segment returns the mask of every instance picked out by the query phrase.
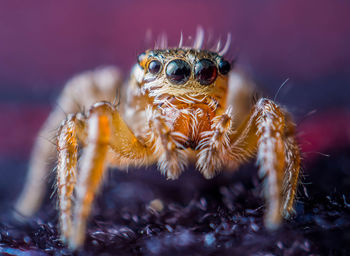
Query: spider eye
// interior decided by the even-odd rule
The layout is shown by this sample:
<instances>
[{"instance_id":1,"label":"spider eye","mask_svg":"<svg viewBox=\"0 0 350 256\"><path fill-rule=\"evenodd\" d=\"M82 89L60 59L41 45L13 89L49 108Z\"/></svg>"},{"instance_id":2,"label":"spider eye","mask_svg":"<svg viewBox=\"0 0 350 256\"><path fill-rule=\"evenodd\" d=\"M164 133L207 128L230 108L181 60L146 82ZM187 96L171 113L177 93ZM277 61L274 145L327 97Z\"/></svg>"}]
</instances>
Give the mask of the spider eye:
<instances>
[{"instance_id":1,"label":"spider eye","mask_svg":"<svg viewBox=\"0 0 350 256\"><path fill-rule=\"evenodd\" d=\"M222 60L221 62L220 60L218 67L219 65L219 70L221 74L226 75L231 69L231 65L228 61L224 60Z\"/></svg>"},{"instance_id":2,"label":"spider eye","mask_svg":"<svg viewBox=\"0 0 350 256\"><path fill-rule=\"evenodd\" d=\"M180 59L176 59L169 62L166 68L166 75L170 82L174 84L185 84L188 80L191 74L191 68L189 64L185 61Z\"/></svg>"},{"instance_id":3,"label":"spider eye","mask_svg":"<svg viewBox=\"0 0 350 256\"><path fill-rule=\"evenodd\" d=\"M161 65L160 61L156 60L152 60L149 64L148 67L148 71L152 74L154 75L158 74L161 69Z\"/></svg>"},{"instance_id":4,"label":"spider eye","mask_svg":"<svg viewBox=\"0 0 350 256\"><path fill-rule=\"evenodd\" d=\"M217 69L216 65L210 60L208 59L202 59L196 63L194 73L195 71L195 78L198 80L201 85L208 85L214 82L217 76Z\"/></svg>"}]
</instances>

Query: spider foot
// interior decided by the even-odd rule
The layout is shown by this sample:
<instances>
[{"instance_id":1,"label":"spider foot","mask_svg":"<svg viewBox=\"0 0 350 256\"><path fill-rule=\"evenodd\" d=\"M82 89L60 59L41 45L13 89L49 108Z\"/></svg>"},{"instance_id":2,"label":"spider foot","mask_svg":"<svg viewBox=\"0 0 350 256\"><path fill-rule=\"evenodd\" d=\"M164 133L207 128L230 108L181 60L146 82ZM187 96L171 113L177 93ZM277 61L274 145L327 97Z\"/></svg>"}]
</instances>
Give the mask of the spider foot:
<instances>
[{"instance_id":1,"label":"spider foot","mask_svg":"<svg viewBox=\"0 0 350 256\"><path fill-rule=\"evenodd\" d=\"M161 169L161 173L167 176L167 179L174 180L178 178L185 168L187 161L186 155L183 151L177 150L173 151L175 152L164 152L161 156L158 161L158 167L160 171Z\"/></svg>"},{"instance_id":2,"label":"spider foot","mask_svg":"<svg viewBox=\"0 0 350 256\"><path fill-rule=\"evenodd\" d=\"M219 153L216 148L212 147L208 147L210 148L206 148L199 153L199 156L197 162L197 168L202 174L206 179L212 179L222 167L223 163L221 157L220 159Z\"/></svg>"}]
</instances>

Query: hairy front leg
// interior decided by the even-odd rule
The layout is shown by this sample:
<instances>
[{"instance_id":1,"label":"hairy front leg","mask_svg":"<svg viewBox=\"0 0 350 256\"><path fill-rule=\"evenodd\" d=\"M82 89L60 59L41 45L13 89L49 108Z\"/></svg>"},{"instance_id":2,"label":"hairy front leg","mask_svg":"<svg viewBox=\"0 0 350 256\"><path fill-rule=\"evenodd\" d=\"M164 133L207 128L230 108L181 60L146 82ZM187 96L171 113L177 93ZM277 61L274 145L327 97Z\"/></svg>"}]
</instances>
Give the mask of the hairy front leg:
<instances>
[{"instance_id":1,"label":"hairy front leg","mask_svg":"<svg viewBox=\"0 0 350 256\"><path fill-rule=\"evenodd\" d=\"M206 177L212 177L221 165L234 166L236 167L246 161L257 152L257 162L259 166L259 173L261 177L265 178L264 192L267 204L267 211L265 217L265 223L268 228L273 229L279 225L282 215L288 217L293 211L293 205L296 192L300 165L300 153L295 138L294 126L283 110L270 100L264 99L260 99L252 109L247 119L239 126L237 130L230 130L232 127L232 120L230 126L223 120L229 120L228 115L225 119L225 114L219 119L223 121L216 124L211 135L202 142L199 154L199 159L197 165Z\"/></svg>"},{"instance_id":2,"label":"hairy front leg","mask_svg":"<svg viewBox=\"0 0 350 256\"><path fill-rule=\"evenodd\" d=\"M264 186L265 196L267 203L267 213L265 217L265 223L268 228L275 229L280 224L282 209L283 188L282 188L286 162L284 143L285 120L282 112L276 105L268 101L263 102L265 103L261 103L261 111L258 115L256 123L257 129L258 143L257 162L259 166L259 173L260 177L265 178Z\"/></svg>"},{"instance_id":3,"label":"hairy front leg","mask_svg":"<svg viewBox=\"0 0 350 256\"><path fill-rule=\"evenodd\" d=\"M256 87L253 81L241 71L230 71L227 101L229 106L223 115L215 117L212 121L211 131L203 132L201 140L197 149L199 151L197 163L197 167L207 179L214 177L216 173L222 169L224 165L230 169L236 169L241 162L252 156L254 150L242 149L237 149L234 155L236 159L235 161L231 161L232 155L229 150L232 136L236 134L236 130L245 120L254 105L254 99L257 94L256 91Z\"/></svg>"},{"instance_id":4,"label":"hairy front leg","mask_svg":"<svg viewBox=\"0 0 350 256\"><path fill-rule=\"evenodd\" d=\"M239 128L236 134L233 134L231 138L232 143L230 149L232 160L238 163L246 160L257 150L257 162L259 166L259 173L261 177L265 178L264 192L267 204L267 210L265 216L265 225L272 230L280 224L282 215L287 217L293 212L293 204L296 192L300 165L300 154L298 146L295 139L294 126L284 111L272 101L264 98L259 100L252 110L249 117Z\"/></svg>"},{"instance_id":5,"label":"hairy front leg","mask_svg":"<svg viewBox=\"0 0 350 256\"><path fill-rule=\"evenodd\" d=\"M232 110L230 106L224 114L215 118L212 122L211 131L201 132L201 139L196 149L199 150L197 163L196 164L198 170L202 173L205 178L209 179L214 177L218 171L220 171L224 166L224 159L223 155L228 151L230 144L230 140L229 136L232 132Z\"/></svg>"},{"instance_id":6,"label":"hairy front leg","mask_svg":"<svg viewBox=\"0 0 350 256\"><path fill-rule=\"evenodd\" d=\"M57 184L59 211L60 209L59 220L62 240L67 241L71 233L72 223L72 213L71 215L73 193L76 183L77 169L77 165L79 141L84 141L86 136L85 131L85 125L83 117L79 114L77 115L69 115L60 128L58 135L57 142L58 161L57 168Z\"/></svg>"},{"instance_id":7,"label":"hairy front leg","mask_svg":"<svg viewBox=\"0 0 350 256\"><path fill-rule=\"evenodd\" d=\"M109 103L102 102L94 105L89 112L86 123L88 129L86 141L86 147L83 152L80 170L77 178L76 193L76 197L73 215L72 232L69 238L69 244L72 249L80 247L84 242L87 218L90 214L93 201L103 179L103 175L107 167L111 162L108 156L108 150L112 150L116 156L112 163L118 165L118 159L120 164L141 164L145 162L149 162L153 151L137 139L133 133L124 122L117 111L114 106Z\"/></svg>"},{"instance_id":8,"label":"hairy front leg","mask_svg":"<svg viewBox=\"0 0 350 256\"><path fill-rule=\"evenodd\" d=\"M286 138L284 142L285 150L286 163L284 180L283 185L283 214L285 218L288 218L295 213L294 208L294 204L296 196L297 191L297 187L299 179L300 164L301 160L300 151L298 144L295 137L295 126L288 116L287 117Z\"/></svg>"},{"instance_id":9,"label":"hairy front leg","mask_svg":"<svg viewBox=\"0 0 350 256\"><path fill-rule=\"evenodd\" d=\"M158 168L161 172L161 173L166 175L168 179L176 180L185 168L188 161L187 157L186 152L183 145L188 138L180 132L175 132L171 130L166 119L158 114L153 112L150 118L149 122L151 143L156 155L159 155L158 164Z\"/></svg>"},{"instance_id":10,"label":"hairy front leg","mask_svg":"<svg viewBox=\"0 0 350 256\"><path fill-rule=\"evenodd\" d=\"M92 203L98 188L102 180L103 174L106 168L106 157L111 135L111 117L110 113L106 112L105 105L100 105L102 106L91 108L87 122L88 129L87 146L84 150L81 162L81 169L79 173L76 189L77 198L76 199L76 203L74 207L73 226L73 232L69 240L70 246L74 249L82 244L84 239L85 233L86 221L90 213Z\"/></svg>"}]
</instances>

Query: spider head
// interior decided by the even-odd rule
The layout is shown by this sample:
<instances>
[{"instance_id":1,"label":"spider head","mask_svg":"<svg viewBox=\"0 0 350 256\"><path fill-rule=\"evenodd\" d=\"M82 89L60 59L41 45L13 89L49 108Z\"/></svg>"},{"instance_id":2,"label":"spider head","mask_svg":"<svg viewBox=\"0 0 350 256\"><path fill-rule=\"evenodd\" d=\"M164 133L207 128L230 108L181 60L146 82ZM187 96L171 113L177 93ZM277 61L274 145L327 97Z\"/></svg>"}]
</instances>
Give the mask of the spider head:
<instances>
[{"instance_id":1,"label":"spider head","mask_svg":"<svg viewBox=\"0 0 350 256\"><path fill-rule=\"evenodd\" d=\"M144 92L148 92L152 95L166 93L171 95L196 94L210 94L213 90L217 90L218 84L222 85L223 83L227 84L227 76L231 68L231 64L221 56L214 52L205 50L181 48L175 48L173 49L149 50L143 53L138 56L138 64L142 71L141 85Z\"/></svg>"}]
</instances>

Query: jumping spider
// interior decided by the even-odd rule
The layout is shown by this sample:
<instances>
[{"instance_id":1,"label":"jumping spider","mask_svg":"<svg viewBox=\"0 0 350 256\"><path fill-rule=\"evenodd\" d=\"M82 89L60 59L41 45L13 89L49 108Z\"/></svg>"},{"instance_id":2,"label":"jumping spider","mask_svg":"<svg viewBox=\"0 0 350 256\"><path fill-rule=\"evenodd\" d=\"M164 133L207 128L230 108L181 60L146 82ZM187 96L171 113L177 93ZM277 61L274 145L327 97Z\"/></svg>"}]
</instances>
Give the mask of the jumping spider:
<instances>
[{"instance_id":1,"label":"jumping spider","mask_svg":"<svg viewBox=\"0 0 350 256\"><path fill-rule=\"evenodd\" d=\"M274 102L266 98L252 101L253 84L240 71L231 71L231 64L224 59L221 52L201 49L202 37L198 36L193 47L164 48L144 51L138 58L138 62L133 68L126 86L121 86L122 80L119 70L108 68L82 74L68 82L59 99L59 106L50 115L41 131L41 137L48 137L49 132L64 118L57 135L58 162L57 167L57 181L61 238L74 249L80 247L84 241L86 225L94 198L107 168L111 166L121 167L130 165L145 166L157 163L159 170L170 179L177 179L190 161L194 161L198 169L208 180L225 167L229 169L235 168L256 154L261 177L265 178L265 195L267 203L265 218L265 225L271 229L278 227L282 217L289 217L293 212L293 204L296 192L300 163L300 153L295 137L295 127L288 113ZM55 148L45 140L37 139L32 156L26 186L16 206L17 211L24 216L31 216L39 206L45 187L45 179L48 167L47 160L55 154ZM78 146L85 147L78 167ZM119 104L114 104L117 88L122 96ZM87 112L81 111L78 106L90 107ZM67 113L72 113L63 118L62 110Z\"/></svg>"}]
</instances>

